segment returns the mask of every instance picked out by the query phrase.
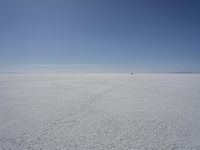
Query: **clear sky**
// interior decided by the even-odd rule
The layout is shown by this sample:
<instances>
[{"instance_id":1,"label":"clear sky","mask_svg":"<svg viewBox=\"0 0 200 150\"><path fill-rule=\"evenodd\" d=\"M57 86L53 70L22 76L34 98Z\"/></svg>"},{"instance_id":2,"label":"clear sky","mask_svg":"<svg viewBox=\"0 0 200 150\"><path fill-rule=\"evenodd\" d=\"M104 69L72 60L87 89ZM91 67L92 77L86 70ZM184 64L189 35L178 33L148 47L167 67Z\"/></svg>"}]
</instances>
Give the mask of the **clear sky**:
<instances>
[{"instance_id":1,"label":"clear sky","mask_svg":"<svg viewBox=\"0 0 200 150\"><path fill-rule=\"evenodd\" d=\"M100 0L0 0L0 71L45 71L50 70L74 72L173 72L179 71L200 72L200 1L196 0Z\"/></svg>"}]
</instances>

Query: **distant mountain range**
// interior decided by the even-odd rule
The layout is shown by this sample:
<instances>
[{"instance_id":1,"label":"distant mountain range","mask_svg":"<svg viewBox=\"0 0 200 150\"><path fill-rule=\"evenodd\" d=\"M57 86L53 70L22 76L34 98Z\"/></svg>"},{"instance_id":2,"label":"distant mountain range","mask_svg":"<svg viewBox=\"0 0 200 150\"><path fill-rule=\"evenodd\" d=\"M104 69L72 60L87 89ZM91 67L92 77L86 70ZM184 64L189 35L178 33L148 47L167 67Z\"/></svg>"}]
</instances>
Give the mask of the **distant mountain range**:
<instances>
[{"instance_id":1,"label":"distant mountain range","mask_svg":"<svg viewBox=\"0 0 200 150\"><path fill-rule=\"evenodd\" d=\"M195 72L183 71L178 71L176 72L170 72L173 74L199 74L200 72Z\"/></svg>"}]
</instances>

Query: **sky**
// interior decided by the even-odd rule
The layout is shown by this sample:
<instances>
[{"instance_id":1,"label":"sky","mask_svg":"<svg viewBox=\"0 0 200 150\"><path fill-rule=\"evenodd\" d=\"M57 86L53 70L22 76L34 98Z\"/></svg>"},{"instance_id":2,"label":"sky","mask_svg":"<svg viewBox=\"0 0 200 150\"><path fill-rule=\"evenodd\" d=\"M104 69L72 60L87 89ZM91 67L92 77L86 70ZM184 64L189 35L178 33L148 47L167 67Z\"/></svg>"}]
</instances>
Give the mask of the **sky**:
<instances>
[{"instance_id":1,"label":"sky","mask_svg":"<svg viewBox=\"0 0 200 150\"><path fill-rule=\"evenodd\" d=\"M12 71L31 72L46 72L50 71L59 72L78 72L82 73L89 72L123 72L147 72L151 73L156 72L200 72L200 1L196 0L0 0L0 72Z\"/></svg>"}]
</instances>

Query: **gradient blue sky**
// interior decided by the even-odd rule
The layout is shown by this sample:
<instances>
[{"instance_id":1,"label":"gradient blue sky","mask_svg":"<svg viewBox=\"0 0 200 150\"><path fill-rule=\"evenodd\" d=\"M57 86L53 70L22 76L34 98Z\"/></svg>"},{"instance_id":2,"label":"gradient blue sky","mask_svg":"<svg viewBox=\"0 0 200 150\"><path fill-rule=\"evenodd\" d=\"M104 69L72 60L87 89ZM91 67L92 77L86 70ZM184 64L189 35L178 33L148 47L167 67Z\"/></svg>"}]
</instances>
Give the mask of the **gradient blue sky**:
<instances>
[{"instance_id":1,"label":"gradient blue sky","mask_svg":"<svg viewBox=\"0 0 200 150\"><path fill-rule=\"evenodd\" d=\"M101 0L0 0L0 71L45 71L50 70L74 72L170 72L179 71L200 72L200 1L196 0Z\"/></svg>"}]
</instances>

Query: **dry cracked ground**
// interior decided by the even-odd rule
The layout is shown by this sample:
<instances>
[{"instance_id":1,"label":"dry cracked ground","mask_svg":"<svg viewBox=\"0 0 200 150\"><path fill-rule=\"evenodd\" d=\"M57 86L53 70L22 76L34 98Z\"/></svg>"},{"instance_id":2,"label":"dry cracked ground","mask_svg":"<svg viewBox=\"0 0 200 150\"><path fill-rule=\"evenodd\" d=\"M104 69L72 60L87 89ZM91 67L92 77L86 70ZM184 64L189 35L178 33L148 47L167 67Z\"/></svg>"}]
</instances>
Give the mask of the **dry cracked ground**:
<instances>
[{"instance_id":1,"label":"dry cracked ground","mask_svg":"<svg viewBox=\"0 0 200 150\"><path fill-rule=\"evenodd\" d=\"M99 150L200 150L200 75L195 75L189 74L185 75L167 74L140 74L136 75L122 74L78 74L74 75L56 74L16 74L10 75L2 74L0 77L0 150Z\"/></svg>"}]
</instances>

